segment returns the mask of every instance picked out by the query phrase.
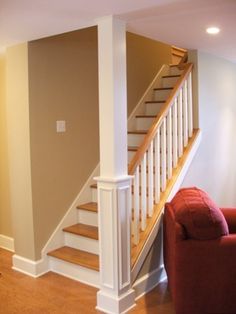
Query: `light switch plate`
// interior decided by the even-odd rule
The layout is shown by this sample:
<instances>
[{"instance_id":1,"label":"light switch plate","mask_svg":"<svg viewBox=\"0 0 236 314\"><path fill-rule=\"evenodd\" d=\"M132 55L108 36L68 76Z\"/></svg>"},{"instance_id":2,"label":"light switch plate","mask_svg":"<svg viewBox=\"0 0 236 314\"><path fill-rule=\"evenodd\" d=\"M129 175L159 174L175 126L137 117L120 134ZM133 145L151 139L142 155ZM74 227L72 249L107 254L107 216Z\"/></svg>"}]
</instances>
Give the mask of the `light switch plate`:
<instances>
[{"instance_id":1,"label":"light switch plate","mask_svg":"<svg viewBox=\"0 0 236 314\"><path fill-rule=\"evenodd\" d=\"M59 120L61 121L56 121L56 130L58 133L65 132L66 130L66 122L63 120Z\"/></svg>"}]
</instances>

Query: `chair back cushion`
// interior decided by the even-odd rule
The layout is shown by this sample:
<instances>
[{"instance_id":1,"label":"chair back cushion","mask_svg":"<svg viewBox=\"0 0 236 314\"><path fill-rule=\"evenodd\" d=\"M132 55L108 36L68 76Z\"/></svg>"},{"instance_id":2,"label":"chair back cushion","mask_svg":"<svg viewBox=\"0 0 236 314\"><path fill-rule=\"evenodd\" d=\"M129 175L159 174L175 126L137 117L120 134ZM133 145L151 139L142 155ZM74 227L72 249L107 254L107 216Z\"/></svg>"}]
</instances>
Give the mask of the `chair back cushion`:
<instances>
[{"instance_id":1,"label":"chair back cushion","mask_svg":"<svg viewBox=\"0 0 236 314\"><path fill-rule=\"evenodd\" d=\"M199 240L208 240L217 238L229 234L228 226L226 221L221 211L205 192L195 187L191 188L184 188L178 191L178 192L175 196L170 203L175 213L175 220L179 223L184 227L188 237Z\"/></svg>"}]
</instances>

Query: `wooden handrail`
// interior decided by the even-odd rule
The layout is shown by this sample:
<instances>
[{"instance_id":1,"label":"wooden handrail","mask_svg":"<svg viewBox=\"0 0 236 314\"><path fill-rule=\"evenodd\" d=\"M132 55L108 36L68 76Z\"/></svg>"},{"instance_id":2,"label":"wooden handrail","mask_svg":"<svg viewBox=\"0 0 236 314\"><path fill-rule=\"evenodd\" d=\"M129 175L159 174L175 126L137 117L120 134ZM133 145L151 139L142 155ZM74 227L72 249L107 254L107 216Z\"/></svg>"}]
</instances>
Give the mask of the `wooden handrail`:
<instances>
[{"instance_id":1,"label":"wooden handrail","mask_svg":"<svg viewBox=\"0 0 236 314\"><path fill-rule=\"evenodd\" d=\"M184 83L185 80L191 71L194 64L190 63L186 64L184 70L182 74L178 80L174 88L167 99L164 106L163 107L156 117L152 125L139 148L138 148L137 152L131 161L128 171L129 175L133 175L137 166L140 164L144 154L148 149L148 148L155 136L157 131L161 124L163 120L166 116L175 98L182 87Z\"/></svg>"}]
</instances>

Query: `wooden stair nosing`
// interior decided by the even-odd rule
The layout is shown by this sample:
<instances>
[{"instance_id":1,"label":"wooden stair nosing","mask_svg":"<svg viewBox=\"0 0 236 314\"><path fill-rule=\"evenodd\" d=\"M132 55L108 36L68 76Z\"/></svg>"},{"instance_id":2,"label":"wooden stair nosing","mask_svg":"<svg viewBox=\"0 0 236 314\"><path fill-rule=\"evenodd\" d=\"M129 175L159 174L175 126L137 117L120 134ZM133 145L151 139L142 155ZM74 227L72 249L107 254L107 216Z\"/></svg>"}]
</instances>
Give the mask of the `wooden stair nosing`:
<instances>
[{"instance_id":1,"label":"wooden stair nosing","mask_svg":"<svg viewBox=\"0 0 236 314\"><path fill-rule=\"evenodd\" d=\"M175 51L177 52L172 52L172 55L178 57L182 58L185 54L185 52L179 52Z\"/></svg>"},{"instance_id":2,"label":"wooden stair nosing","mask_svg":"<svg viewBox=\"0 0 236 314\"><path fill-rule=\"evenodd\" d=\"M132 131L128 131L128 134L140 135L144 135L148 133L148 131L146 130L134 130Z\"/></svg>"},{"instance_id":3,"label":"wooden stair nosing","mask_svg":"<svg viewBox=\"0 0 236 314\"><path fill-rule=\"evenodd\" d=\"M99 271L99 256L95 254L72 248L67 246L62 246L64 247L59 248L48 253L46 254L49 256L66 261L67 262L81 266L87 268L97 271Z\"/></svg>"},{"instance_id":4,"label":"wooden stair nosing","mask_svg":"<svg viewBox=\"0 0 236 314\"><path fill-rule=\"evenodd\" d=\"M182 76L179 74L174 74L172 75L165 75L161 77L163 78L174 78Z\"/></svg>"},{"instance_id":5,"label":"wooden stair nosing","mask_svg":"<svg viewBox=\"0 0 236 314\"><path fill-rule=\"evenodd\" d=\"M90 202L88 203L82 204L77 206L77 209L80 210L84 210L93 212L97 213L98 212L97 203L95 202Z\"/></svg>"},{"instance_id":6,"label":"wooden stair nosing","mask_svg":"<svg viewBox=\"0 0 236 314\"><path fill-rule=\"evenodd\" d=\"M158 115L137 115L134 117L139 118L154 118Z\"/></svg>"},{"instance_id":7,"label":"wooden stair nosing","mask_svg":"<svg viewBox=\"0 0 236 314\"><path fill-rule=\"evenodd\" d=\"M128 151L133 152L138 150L139 146L128 146Z\"/></svg>"},{"instance_id":8,"label":"wooden stair nosing","mask_svg":"<svg viewBox=\"0 0 236 314\"><path fill-rule=\"evenodd\" d=\"M159 88L155 88L153 89L157 91L164 90L171 90L175 87L161 87Z\"/></svg>"},{"instance_id":9,"label":"wooden stair nosing","mask_svg":"<svg viewBox=\"0 0 236 314\"><path fill-rule=\"evenodd\" d=\"M64 233L65 232L70 233L80 236L86 237L91 239L98 240L98 227L88 225L79 223L63 228Z\"/></svg>"},{"instance_id":10,"label":"wooden stair nosing","mask_svg":"<svg viewBox=\"0 0 236 314\"><path fill-rule=\"evenodd\" d=\"M162 100L154 101L156 100L152 101L145 101L146 104L155 103L165 103L166 101L167 100Z\"/></svg>"},{"instance_id":11,"label":"wooden stair nosing","mask_svg":"<svg viewBox=\"0 0 236 314\"><path fill-rule=\"evenodd\" d=\"M171 49L174 50L185 53L188 51L184 48L176 47L177 46L172 46Z\"/></svg>"}]
</instances>

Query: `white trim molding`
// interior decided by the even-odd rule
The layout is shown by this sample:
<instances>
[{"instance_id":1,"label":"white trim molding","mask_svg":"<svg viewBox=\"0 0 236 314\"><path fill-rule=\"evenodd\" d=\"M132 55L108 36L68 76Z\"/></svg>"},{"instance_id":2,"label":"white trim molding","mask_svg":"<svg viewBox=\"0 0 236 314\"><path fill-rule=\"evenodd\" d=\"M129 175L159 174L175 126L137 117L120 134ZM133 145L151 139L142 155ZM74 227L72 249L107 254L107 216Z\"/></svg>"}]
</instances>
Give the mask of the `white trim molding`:
<instances>
[{"instance_id":1,"label":"white trim molding","mask_svg":"<svg viewBox=\"0 0 236 314\"><path fill-rule=\"evenodd\" d=\"M48 258L46 255L43 259L42 259L38 261L34 261L20 256L15 254L14 254L12 259L13 263L12 269L20 272L30 276L36 278L48 272L49 271Z\"/></svg>"},{"instance_id":2,"label":"white trim molding","mask_svg":"<svg viewBox=\"0 0 236 314\"><path fill-rule=\"evenodd\" d=\"M156 287L158 284L166 279L166 274L164 269L164 265L162 264L156 269L155 269L149 273L146 274L140 278L136 280L132 288L135 290L135 299L136 301L144 295Z\"/></svg>"},{"instance_id":3,"label":"white trim molding","mask_svg":"<svg viewBox=\"0 0 236 314\"><path fill-rule=\"evenodd\" d=\"M14 252L14 239L10 237L0 234L0 248L2 248L9 251Z\"/></svg>"}]
</instances>

